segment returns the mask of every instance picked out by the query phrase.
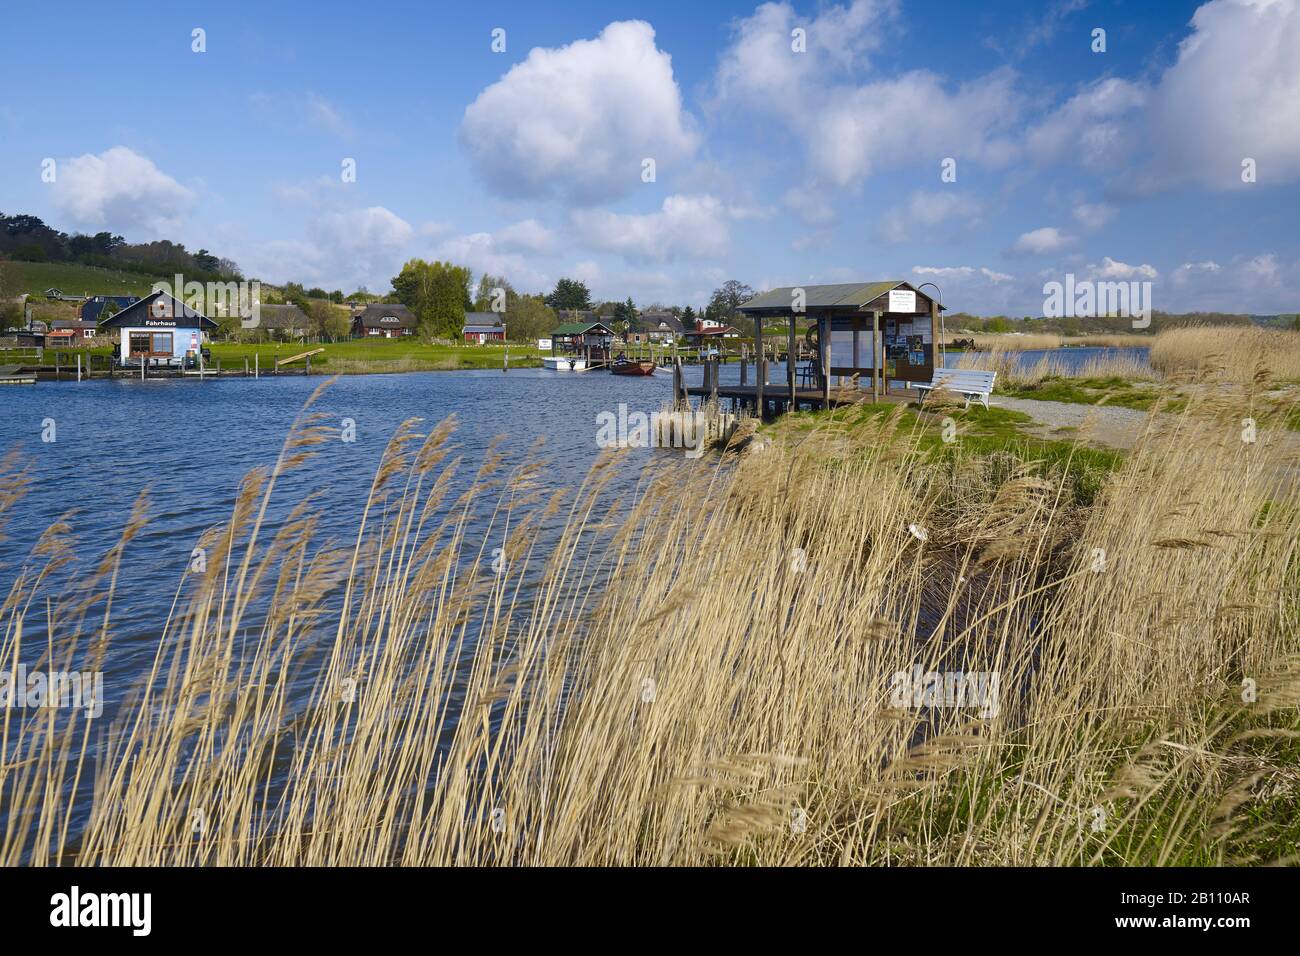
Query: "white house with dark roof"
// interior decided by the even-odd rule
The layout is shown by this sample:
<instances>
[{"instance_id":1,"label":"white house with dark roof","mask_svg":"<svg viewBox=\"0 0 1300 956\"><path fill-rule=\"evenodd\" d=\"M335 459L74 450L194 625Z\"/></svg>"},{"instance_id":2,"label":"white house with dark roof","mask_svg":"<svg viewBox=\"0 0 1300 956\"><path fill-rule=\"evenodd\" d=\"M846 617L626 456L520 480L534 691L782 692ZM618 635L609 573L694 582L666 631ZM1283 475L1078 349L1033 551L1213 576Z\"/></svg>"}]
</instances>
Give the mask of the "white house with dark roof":
<instances>
[{"instance_id":1,"label":"white house with dark roof","mask_svg":"<svg viewBox=\"0 0 1300 956\"><path fill-rule=\"evenodd\" d=\"M99 334L119 335L118 359L123 364L174 365L183 364L188 353L198 353L209 333L217 328L217 323L165 292L157 290L99 323Z\"/></svg>"},{"instance_id":2,"label":"white house with dark roof","mask_svg":"<svg viewBox=\"0 0 1300 956\"><path fill-rule=\"evenodd\" d=\"M414 335L417 331L418 321L409 308L399 303L371 303L353 317L352 337L356 338L379 337L389 338Z\"/></svg>"}]
</instances>

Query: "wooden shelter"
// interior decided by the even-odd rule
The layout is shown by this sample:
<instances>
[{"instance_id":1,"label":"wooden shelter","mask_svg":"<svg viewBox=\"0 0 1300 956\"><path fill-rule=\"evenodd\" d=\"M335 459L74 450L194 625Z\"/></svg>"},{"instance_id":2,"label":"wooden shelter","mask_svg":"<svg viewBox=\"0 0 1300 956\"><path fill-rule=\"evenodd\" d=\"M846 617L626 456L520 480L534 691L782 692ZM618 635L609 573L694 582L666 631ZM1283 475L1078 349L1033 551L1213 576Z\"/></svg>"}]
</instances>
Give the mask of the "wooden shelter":
<instances>
[{"instance_id":1,"label":"wooden shelter","mask_svg":"<svg viewBox=\"0 0 1300 956\"><path fill-rule=\"evenodd\" d=\"M831 387L833 377L859 384L869 378L874 399L888 393L891 382L929 382L936 366L940 304L903 280L884 281L787 287L767 291L741 305L738 311L753 320L756 344L762 341L764 324L785 319L788 327L788 356L797 356L797 327L801 320L811 320L816 336L812 379L822 407L831 407ZM766 369L761 363L755 376L754 405L762 414L770 403L796 407L808 391L798 385L795 361L788 361L785 385L766 382Z\"/></svg>"}]
</instances>

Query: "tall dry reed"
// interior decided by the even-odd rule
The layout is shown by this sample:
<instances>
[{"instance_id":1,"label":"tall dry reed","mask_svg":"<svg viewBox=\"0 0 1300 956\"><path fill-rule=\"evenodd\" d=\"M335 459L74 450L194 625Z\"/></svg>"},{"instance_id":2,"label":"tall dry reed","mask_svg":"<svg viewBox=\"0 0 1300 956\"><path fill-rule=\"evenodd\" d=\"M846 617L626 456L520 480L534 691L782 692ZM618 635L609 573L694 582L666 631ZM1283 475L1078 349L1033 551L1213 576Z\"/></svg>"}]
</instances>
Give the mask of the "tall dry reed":
<instances>
[{"instance_id":1,"label":"tall dry reed","mask_svg":"<svg viewBox=\"0 0 1300 956\"><path fill-rule=\"evenodd\" d=\"M950 357L950 364L957 368L993 371L998 372L998 382L1004 386L1023 387L1036 385L1049 378L1121 378L1129 380L1151 380L1157 377L1153 369L1139 358L1129 353L1098 356L1077 364L1056 355L1046 355L1029 364L1025 362L1020 351L995 348L990 350L964 353Z\"/></svg>"},{"instance_id":2,"label":"tall dry reed","mask_svg":"<svg viewBox=\"0 0 1300 956\"><path fill-rule=\"evenodd\" d=\"M390 441L349 547L319 544L311 502L298 503L270 539L262 532L281 476L306 465L328 433L308 407L272 467L248 475L229 523L207 535L208 570L184 582L149 671L111 728L45 713L8 712L0 752L4 863L159 864L1066 864L1225 861L1291 852L1242 808L1294 776L1257 744L1296 730L1300 522L1294 467L1282 443L1240 440L1241 396L1193 402L1181 416L1156 419L1091 506L1074 494L1074 472L1021 455L965 453L962 438L936 452L903 416L822 417L813 428L757 438L735 459L704 459L680 473L654 476L625 512L604 491L617 462L603 457L573 496L541 493L537 461L513 466L490 454L465 493L452 498L453 425L404 424ZM51 527L2 606L3 660L17 660L26 626L57 635L48 655L97 661L111 635L115 571L148 519L144 500L93 575L44 605L69 568L70 526ZM915 670L998 675L996 706L921 706L897 694L899 676ZM19 513L23 478L11 460L0 483L0 515ZM470 520L473 501L496 497L487 532ZM1241 702L1245 679L1258 685L1255 703ZM542 530L558 517L566 524L558 538Z\"/></svg>"},{"instance_id":3,"label":"tall dry reed","mask_svg":"<svg viewBox=\"0 0 1300 956\"><path fill-rule=\"evenodd\" d=\"M1225 381L1243 384L1252 380L1263 367L1276 380L1294 382L1300 381L1300 331L1246 326L1195 326L1165 330L1156 335L1151 352L1151 366L1164 375L1187 374L1215 377Z\"/></svg>"}]
</instances>

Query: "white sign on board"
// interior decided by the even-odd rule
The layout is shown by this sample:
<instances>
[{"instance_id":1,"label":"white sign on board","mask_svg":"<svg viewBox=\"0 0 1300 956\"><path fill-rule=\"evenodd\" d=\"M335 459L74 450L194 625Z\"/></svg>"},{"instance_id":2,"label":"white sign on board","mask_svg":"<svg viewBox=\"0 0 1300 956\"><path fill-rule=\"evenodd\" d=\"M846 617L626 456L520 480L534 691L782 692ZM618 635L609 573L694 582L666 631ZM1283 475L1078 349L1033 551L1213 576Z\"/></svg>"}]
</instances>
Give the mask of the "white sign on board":
<instances>
[{"instance_id":1,"label":"white sign on board","mask_svg":"<svg viewBox=\"0 0 1300 956\"><path fill-rule=\"evenodd\" d=\"M916 292L909 290L894 289L889 291L888 304L888 312L895 313L916 313Z\"/></svg>"},{"instance_id":2,"label":"white sign on board","mask_svg":"<svg viewBox=\"0 0 1300 956\"><path fill-rule=\"evenodd\" d=\"M540 338L538 341L538 349L543 351L552 349L552 340L548 338Z\"/></svg>"}]
</instances>

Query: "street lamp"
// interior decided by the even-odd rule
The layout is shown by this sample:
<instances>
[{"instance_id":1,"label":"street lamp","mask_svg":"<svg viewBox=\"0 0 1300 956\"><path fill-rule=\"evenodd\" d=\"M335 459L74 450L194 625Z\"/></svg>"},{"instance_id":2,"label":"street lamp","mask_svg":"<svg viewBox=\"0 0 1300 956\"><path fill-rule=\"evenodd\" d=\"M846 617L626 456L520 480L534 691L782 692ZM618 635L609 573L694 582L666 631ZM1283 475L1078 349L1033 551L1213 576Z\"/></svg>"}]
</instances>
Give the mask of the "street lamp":
<instances>
[{"instance_id":1,"label":"street lamp","mask_svg":"<svg viewBox=\"0 0 1300 956\"><path fill-rule=\"evenodd\" d=\"M931 281L927 281L917 287L918 291L928 285L933 286L938 294L940 326L940 367L946 368L946 352L944 346L944 341L946 337L944 329L942 294L938 285Z\"/></svg>"}]
</instances>

